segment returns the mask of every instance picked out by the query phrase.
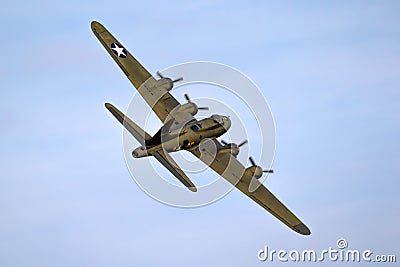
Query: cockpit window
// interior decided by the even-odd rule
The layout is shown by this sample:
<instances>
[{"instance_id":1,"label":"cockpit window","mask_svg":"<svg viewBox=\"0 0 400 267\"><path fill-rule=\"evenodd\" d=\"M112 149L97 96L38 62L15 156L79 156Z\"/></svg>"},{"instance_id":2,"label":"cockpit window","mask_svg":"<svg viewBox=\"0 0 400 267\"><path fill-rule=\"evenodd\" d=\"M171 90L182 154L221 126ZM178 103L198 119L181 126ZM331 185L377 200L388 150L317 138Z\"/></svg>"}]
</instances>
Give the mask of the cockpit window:
<instances>
[{"instance_id":1,"label":"cockpit window","mask_svg":"<svg viewBox=\"0 0 400 267\"><path fill-rule=\"evenodd\" d=\"M193 131L197 131L201 129L203 127L199 124L195 124L190 127Z\"/></svg>"}]
</instances>

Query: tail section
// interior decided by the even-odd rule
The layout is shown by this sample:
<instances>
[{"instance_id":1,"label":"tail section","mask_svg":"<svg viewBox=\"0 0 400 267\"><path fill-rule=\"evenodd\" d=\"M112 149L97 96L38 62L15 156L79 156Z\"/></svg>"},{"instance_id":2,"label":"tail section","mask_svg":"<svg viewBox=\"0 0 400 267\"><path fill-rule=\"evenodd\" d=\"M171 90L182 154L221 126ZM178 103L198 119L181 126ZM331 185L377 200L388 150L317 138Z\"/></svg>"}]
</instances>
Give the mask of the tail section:
<instances>
[{"instance_id":1,"label":"tail section","mask_svg":"<svg viewBox=\"0 0 400 267\"><path fill-rule=\"evenodd\" d=\"M112 114L134 137L138 140L140 144L144 146L145 144L145 140L148 139L153 138L149 134L142 129L128 117L126 116L120 111L111 104L106 102L105 106Z\"/></svg>"},{"instance_id":2,"label":"tail section","mask_svg":"<svg viewBox=\"0 0 400 267\"><path fill-rule=\"evenodd\" d=\"M145 140L153 138L151 136L120 111L111 104L106 102L105 106L120 123L142 144L142 146L134 150L132 155L135 157L147 156L147 153L145 149ZM186 175L178 166L176 162L166 153L162 149L155 152L151 154L165 167L182 183L190 190L193 192L197 192L197 189L190 179ZM146 152L146 155L142 154Z\"/></svg>"}]
</instances>

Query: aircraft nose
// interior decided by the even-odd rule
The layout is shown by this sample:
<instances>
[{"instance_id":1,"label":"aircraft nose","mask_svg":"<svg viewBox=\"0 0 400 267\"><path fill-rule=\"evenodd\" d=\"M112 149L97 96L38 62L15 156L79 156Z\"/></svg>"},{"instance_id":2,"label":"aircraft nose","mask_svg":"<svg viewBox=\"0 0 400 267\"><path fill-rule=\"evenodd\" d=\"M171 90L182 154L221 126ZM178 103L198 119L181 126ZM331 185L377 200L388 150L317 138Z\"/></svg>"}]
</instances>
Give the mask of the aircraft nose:
<instances>
[{"instance_id":1,"label":"aircraft nose","mask_svg":"<svg viewBox=\"0 0 400 267\"><path fill-rule=\"evenodd\" d=\"M224 125L224 127L227 129L225 130L229 130L229 129L231 126L231 121L229 117L226 117L226 121Z\"/></svg>"}]
</instances>

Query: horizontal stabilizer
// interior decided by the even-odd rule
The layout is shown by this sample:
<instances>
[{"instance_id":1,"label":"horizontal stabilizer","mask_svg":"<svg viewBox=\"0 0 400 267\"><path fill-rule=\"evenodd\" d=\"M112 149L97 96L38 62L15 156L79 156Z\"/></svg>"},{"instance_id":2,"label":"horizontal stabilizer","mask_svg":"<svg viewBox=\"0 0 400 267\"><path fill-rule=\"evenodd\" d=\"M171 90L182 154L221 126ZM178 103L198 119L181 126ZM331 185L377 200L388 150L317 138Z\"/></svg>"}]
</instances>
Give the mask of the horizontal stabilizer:
<instances>
[{"instance_id":1,"label":"horizontal stabilizer","mask_svg":"<svg viewBox=\"0 0 400 267\"><path fill-rule=\"evenodd\" d=\"M105 106L112 114L136 139L143 145L144 145L144 141L151 138L151 136L136 124L110 103L106 103Z\"/></svg>"},{"instance_id":2,"label":"horizontal stabilizer","mask_svg":"<svg viewBox=\"0 0 400 267\"><path fill-rule=\"evenodd\" d=\"M162 150L160 150L154 153L153 152L153 156L165 167L183 184L191 191L193 192L197 192L197 188L195 186L192 182L186 175L178 166L174 160L173 161L172 157L167 154Z\"/></svg>"},{"instance_id":3,"label":"horizontal stabilizer","mask_svg":"<svg viewBox=\"0 0 400 267\"><path fill-rule=\"evenodd\" d=\"M151 154L166 168L183 184L190 190L193 192L197 192L197 189L190 179L187 176L178 166L176 162L167 154L161 149ZM142 129L130 119L110 103L106 103L105 106L120 123L143 145L145 144L145 140L153 138L149 134Z\"/></svg>"}]
</instances>

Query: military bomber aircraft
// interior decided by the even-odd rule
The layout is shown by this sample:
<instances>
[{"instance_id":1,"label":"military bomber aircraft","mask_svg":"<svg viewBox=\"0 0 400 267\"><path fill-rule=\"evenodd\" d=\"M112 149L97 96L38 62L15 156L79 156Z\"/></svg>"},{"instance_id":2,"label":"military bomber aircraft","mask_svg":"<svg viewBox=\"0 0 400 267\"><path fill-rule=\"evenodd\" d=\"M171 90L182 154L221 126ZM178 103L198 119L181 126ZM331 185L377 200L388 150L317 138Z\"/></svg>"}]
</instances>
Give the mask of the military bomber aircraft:
<instances>
[{"instance_id":1,"label":"military bomber aircraft","mask_svg":"<svg viewBox=\"0 0 400 267\"><path fill-rule=\"evenodd\" d=\"M105 106L120 123L142 144L131 153L134 158L153 156L164 166L183 184L191 191L196 192L197 188L168 154L176 151L187 150L197 157L250 198L293 230L303 235L310 235L310 229L303 223L258 180L266 172L272 172L272 170L264 170L255 163L253 159L249 158L252 166L245 168L236 158L240 151L240 147L247 143L247 141L238 144L219 141L215 139L227 132L231 125L231 120L228 116L214 115L198 121L194 116L201 109L207 110L207 107L199 107L190 100L189 96L185 93L186 103L181 105L169 92L175 84L183 79L181 78L173 80L157 72L158 79L150 74L121 44L104 26L93 20L91 27L93 32L100 42L122 70L147 103L153 110L163 124L160 130L153 136L146 132L111 104L106 102ZM256 190L250 190L251 182L255 186Z\"/></svg>"}]
</instances>

